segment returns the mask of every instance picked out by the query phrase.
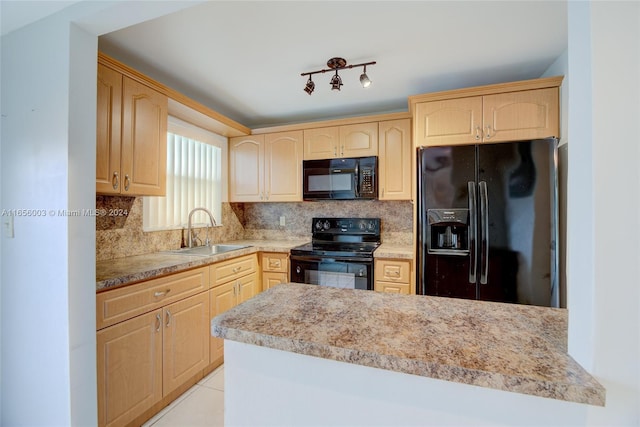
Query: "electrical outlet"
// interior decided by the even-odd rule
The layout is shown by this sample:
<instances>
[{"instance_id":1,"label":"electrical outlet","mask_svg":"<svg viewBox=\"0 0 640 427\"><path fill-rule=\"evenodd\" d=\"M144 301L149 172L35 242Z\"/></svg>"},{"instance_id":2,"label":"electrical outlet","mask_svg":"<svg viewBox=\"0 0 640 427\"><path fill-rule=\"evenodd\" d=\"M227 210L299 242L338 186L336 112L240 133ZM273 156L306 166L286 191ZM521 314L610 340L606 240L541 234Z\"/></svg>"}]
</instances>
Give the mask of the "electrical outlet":
<instances>
[{"instance_id":1,"label":"electrical outlet","mask_svg":"<svg viewBox=\"0 0 640 427\"><path fill-rule=\"evenodd\" d=\"M2 220L3 232L5 238L14 238L14 225L13 216L9 215L8 216L4 216Z\"/></svg>"},{"instance_id":2,"label":"electrical outlet","mask_svg":"<svg viewBox=\"0 0 640 427\"><path fill-rule=\"evenodd\" d=\"M279 220L279 224L282 228L283 227L286 225L286 221L285 216L280 216Z\"/></svg>"}]
</instances>

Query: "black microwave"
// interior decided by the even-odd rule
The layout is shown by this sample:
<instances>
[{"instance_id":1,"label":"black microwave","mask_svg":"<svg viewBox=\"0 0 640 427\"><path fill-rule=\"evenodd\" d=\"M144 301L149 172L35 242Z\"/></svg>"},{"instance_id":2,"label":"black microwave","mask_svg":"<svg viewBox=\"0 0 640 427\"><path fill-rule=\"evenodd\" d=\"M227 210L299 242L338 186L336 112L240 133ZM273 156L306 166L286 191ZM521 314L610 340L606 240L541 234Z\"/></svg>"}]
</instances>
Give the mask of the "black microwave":
<instances>
[{"instance_id":1,"label":"black microwave","mask_svg":"<svg viewBox=\"0 0 640 427\"><path fill-rule=\"evenodd\" d=\"M370 157L326 159L320 160L303 160L303 200L340 200L363 199L377 199L378 195L377 167L378 159L375 155Z\"/></svg>"}]
</instances>

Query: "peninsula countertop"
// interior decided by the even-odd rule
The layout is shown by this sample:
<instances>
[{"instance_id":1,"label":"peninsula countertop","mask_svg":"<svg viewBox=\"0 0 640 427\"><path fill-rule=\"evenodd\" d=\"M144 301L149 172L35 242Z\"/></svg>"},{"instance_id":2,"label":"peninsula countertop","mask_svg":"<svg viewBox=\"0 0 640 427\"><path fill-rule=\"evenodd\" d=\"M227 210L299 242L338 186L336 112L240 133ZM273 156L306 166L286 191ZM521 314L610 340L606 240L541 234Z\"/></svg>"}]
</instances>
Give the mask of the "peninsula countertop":
<instances>
[{"instance_id":1,"label":"peninsula countertop","mask_svg":"<svg viewBox=\"0 0 640 427\"><path fill-rule=\"evenodd\" d=\"M568 401L603 406L605 401L605 389L567 354L567 310L529 306L424 296L388 294L361 290L349 290L302 284L280 284L214 318L211 323L212 335L226 339L290 352L432 378Z\"/></svg>"}]
</instances>

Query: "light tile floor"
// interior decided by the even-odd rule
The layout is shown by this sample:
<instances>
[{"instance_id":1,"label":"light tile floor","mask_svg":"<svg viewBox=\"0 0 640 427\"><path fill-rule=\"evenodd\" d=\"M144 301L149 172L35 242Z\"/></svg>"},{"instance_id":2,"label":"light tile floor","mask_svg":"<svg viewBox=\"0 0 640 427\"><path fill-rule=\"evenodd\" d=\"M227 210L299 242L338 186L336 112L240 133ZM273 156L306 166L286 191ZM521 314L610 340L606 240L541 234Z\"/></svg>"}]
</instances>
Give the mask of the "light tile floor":
<instances>
[{"instance_id":1,"label":"light tile floor","mask_svg":"<svg viewBox=\"0 0 640 427\"><path fill-rule=\"evenodd\" d=\"M224 366L221 366L204 378L143 425L143 427L169 427L224 426Z\"/></svg>"}]
</instances>

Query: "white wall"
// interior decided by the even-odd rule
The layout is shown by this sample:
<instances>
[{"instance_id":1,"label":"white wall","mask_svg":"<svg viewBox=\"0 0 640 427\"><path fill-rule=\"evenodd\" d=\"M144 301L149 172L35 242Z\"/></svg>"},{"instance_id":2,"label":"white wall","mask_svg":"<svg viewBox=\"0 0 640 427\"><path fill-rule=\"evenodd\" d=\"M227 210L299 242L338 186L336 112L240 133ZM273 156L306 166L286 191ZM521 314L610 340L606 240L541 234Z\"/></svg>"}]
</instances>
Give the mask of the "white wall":
<instances>
[{"instance_id":1,"label":"white wall","mask_svg":"<svg viewBox=\"0 0 640 427\"><path fill-rule=\"evenodd\" d=\"M640 167L640 2L592 2L591 7L591 60L592 121L585 115L577 122L572 123L572 140L575 147L574 129L579 126L590 128L592 140L593 187L593 219L594 223L593 268L592 354L593 372L607 388L608 411L591 410L589 423L613 425L627 423L640 424L640 239ZM586 260L573 258L569 261L584 268ZM571 295L575 296L581 283L574 283L575 287ZM577 322L584 320L573 318Z\"/></svg>"},{"instance_id":2,"label":"white wall","mask_svg":"<svg viewBox=\"0 0 640 427\"><path fill-rule=\"evenodd\" d=\"M1 141L1 209L42 209L43 216L16 216L14 222L15 238L2 238L1 263L1 398L1 424L38 426L95 425L97 419L95 354L95 219L90 217L63 217L57 211L95 207L95 130L97 35L192 5L195 2L81 2L56 14L1 37L1 100L2 118Z\"/></svg>"}]
</instances>

